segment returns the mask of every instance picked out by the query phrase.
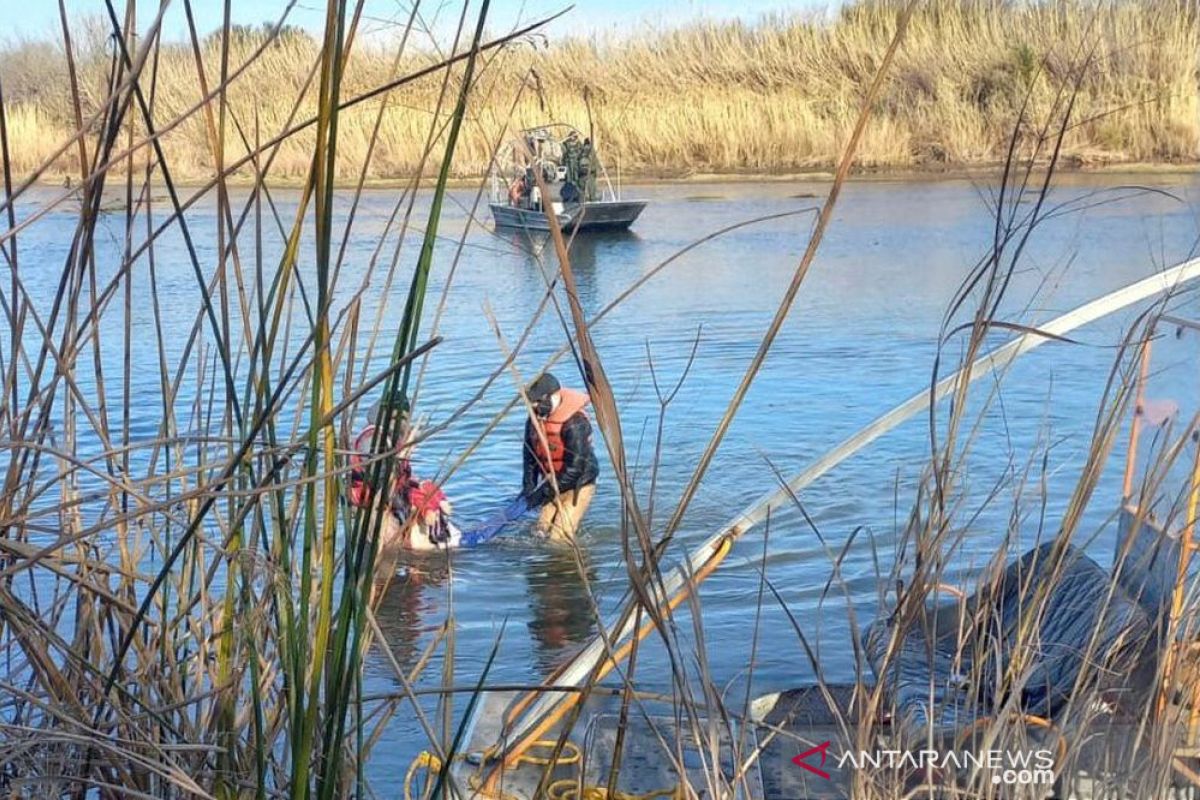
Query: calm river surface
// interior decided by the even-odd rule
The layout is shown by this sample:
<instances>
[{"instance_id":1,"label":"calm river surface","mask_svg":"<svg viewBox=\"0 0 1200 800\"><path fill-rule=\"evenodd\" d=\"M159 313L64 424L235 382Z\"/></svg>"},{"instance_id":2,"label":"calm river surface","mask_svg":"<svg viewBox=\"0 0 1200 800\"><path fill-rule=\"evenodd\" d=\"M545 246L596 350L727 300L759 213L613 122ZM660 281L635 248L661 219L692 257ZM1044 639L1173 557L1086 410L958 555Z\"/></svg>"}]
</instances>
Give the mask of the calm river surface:
<instances>
[{"instance_id":1,"label":"calm river surface","mask_svg":"<svg viewBox=\"0 0 1200 800\"><path fill-rule=\"evenodd\" d=\"M855 182L846 189L824 244L783 330L690 509L670 558L675 559L777 483L773 467L789 477L852 432L928 384L939 329L951 296L986 249L993 228L986 185L949 181ZM593 330L617 397L630 456L646 485L658 408L646 353L652 354L661 382L673 384L699 335L694 365L666 417L656 517L669 513L745 369L805 247L812 214L746 226L695 249L654 277ZM385 601L380 617L398 661L410 667L454 605L457 683L473 684L502 625L506 627L491 682L534 683L593 633L592 617L572 561L567 554L520 535L453 558L414 558ZM828 546L836 550L858 530L842 569L845 585L817 607L832 564L816 534L792 511L773 519L764 568L819 651L828 678L853 677L847 603L864 619L875 613L880 587L872 540L883 568L890 567L897 528L912 501L915 478L928 458L928 427L924 416L905 425L805 490L802 500ZM1199 179L1193 176L1068 178L1054 195L1057 201L1135 181L1173 194L1142 194L1055 218L1036 234L1013 281L1005 318L1035 323L1191 256L1198 232ZM1004 474L1048 450L1044 482L1049 526L1058 517L1078 476L1104 386L1130 311L1075 333L1078 345L1051 343L1023 360L1009 373L972 450L966 484L976 509ZM417 409L437 423L477 390L503 356L489 314L513 343L540 301L546 282L528 238L473 226L454 277L440 331L446 341L433 352ZM631 233L580 238L572 251L582 305L592 315L654 266L697 238L739 220L817 205L827 188L819 183L630 186L625 193L652 201ZM748 534L701 592L707 660L714 680L744 693L763 558L763 531ZM519 488L521 419L515 413L449 478L448 489L463 520L478 519ZM618 499L608 464L581 538L593 586L610 610L625 584L618 529ZM784 613L768 592L753 677L754 694L809 681L813 674ZM50 303L74 218L49 216L22 235L23 268L32 292ZM180 348L195 314L195 281L178 237L168 237L156 256L172 344ZM432 474L456 460L513 392L510 378L497 383L458 425L426 442L418 456L419 471ZM136 437L151 438L162 417L149 303L135 301ZM402 707L376 748L371 770L375 786L388 795L425 739L410 710ZM344 295L356 288L397 194L374 190L363 201L341 280ZM1011 486L969 526L953 571L965 577L996 552L1016 490ZM1114 534L1106 522L1118 498L1120 469L1110 468L1089 510L1090 552L1107 564ZM388 295L369 290L364 321L385 303L383 339L390 344L419 244L415 236L400 252L400 276ZM460 189L446 211L430 304L434 309L474 192ZM565 341L562 325L551 312L539 324L517 365L528 376ZM188 213L202 258L211 270L217 222L211 203ZM400 691L387 660L373 652L366 682L370 694ZM647 689L667 687L660 645L647 648L638 673ZM1194 388L1195 372L1180 368L1164 381L1176 393ZM1026 499L1032 519L1025 543L1033 543L1041 466ZM290 223L295 194L275 192L280 217ZM99 246L115 254L122 231ZM436 663L424 673L433 686L441 670ZM1200 312L1190 296L1175 305ZM424 225L421 203L412 219Z\"/></svg>"}]
</instances>

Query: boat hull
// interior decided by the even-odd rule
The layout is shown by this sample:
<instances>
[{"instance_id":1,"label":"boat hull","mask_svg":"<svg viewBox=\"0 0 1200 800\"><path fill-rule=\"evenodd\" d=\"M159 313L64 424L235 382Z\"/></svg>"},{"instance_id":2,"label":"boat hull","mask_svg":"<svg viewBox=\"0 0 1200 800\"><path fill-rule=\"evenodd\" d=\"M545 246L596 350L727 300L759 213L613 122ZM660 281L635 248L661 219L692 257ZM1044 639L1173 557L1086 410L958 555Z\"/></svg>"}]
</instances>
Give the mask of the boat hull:
<instances>
[{"instance_id":1,"label":"boat hull","mask_svg":"<svg viewBox=\"0 0 1200 800\"><path fill-rule=\"evenodd\" d=\"M557 214L559 225L564 231L619 230L629 228L647 206L647 201L604 201L586 203L566 208ZM525 209L500 203L490 204L496 226L501 227L540 231L549 231L549 222L546 215L540 210Z\"/></svg>"}]
</instances>

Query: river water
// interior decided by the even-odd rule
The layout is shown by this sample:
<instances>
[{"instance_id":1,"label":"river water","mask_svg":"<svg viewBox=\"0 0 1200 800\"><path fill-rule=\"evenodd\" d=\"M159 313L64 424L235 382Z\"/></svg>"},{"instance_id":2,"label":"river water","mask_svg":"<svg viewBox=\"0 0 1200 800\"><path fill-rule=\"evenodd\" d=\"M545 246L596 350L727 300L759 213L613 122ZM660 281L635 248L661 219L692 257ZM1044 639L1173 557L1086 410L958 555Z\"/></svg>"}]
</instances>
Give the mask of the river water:
<instances>
[{"instance_id":1,"label":"river water","mask_svg":"<svg viewBox=\"0 0 1200 800\"><path fill-rule=\"evenodd\" d=\"M928 385L944 314L968 271L985 253L994 231L988 183L963 180L855 181L846 188L823 245L789 317L692 504L668 557L674 560L778 483L874 418ZM828 679L855 675L848 608L863 622L878 609L881 580L929 453L928 419L920 416L829 473L801 495L811 526L793 508L773 517L765 553L763 530L750 532L700 592L707 669L737 704L749 676L754 694L796 686L814 675L787 616L769 591L763 601L758 651L751 653L762 567L817 651ZM666 412L655 502L657 525L668 516L756 348L803 252L815 214L807 213L740 227L681 256L594 327L594 337L618 403L630 461L646 496L659 409L649 362L666 389L696 351L687 379ZM456 635L455 682L473 684L503 626L503 640L489 682L535 683L594 633L594 620L571 555L521 534L454 557L413 557L385 599L379 616L396 659L410 668L452 608ZM1074 333L1077 344L1051 343L1025 358L1006 376L975 437L964 476L967 509L977 510L997 485L1005 487L965 528L949 574L963 581L998 550L1018 489L1003 477L1039 458L1022 499L1027 520L1013 549L1034 543L1041 499L1051 529L1079 476L1117 345L1138 308ZM1038 229L1017 267L1001 318L1033 324L1191 256L1197 239L1200 180L1195 176L1069 177L1055 190L1054 201L1078 199L1086 208L1057 216ZM436 424L477 391L504 356L493 325L514 343L541 300L555 258L542 241L474 225L457 264L439 329L445 340L434 352L418 397L418 411ZM632 232L578 238L571 256L584 310L593 315L645 273L703 235L750 218L816 207L829 187L817 182L628 186L624 194L651 200ZM482 517L519 488L521 417L512 413L450 477L446 487L465 523ZM600 445L605 470L579 542L603 609L612 610L625 585L613 474ZM163 415L147 286L139 282L134 295L134 438L153 436ZM195 279L178 235L170 234L156 252L168 343L179 353L196 313ZM28 289L49 307L69 239L72 216L51 214L22 234L22 263ZM452 465L512 395L512 377L506 375L456 424L425 442L417 457L418 471L433 475ZM376 746L370 773L375 787L388 795L425 739L410 710L402 706ZM340 280L341 300L357 287L397 196L381 189L364 196ZM1090 553L1107 564L1114 536L1108 521L1121 489L1119 463L1105 472L1086 519ZM445 213L426 322L439 301L474 192L458 189ZM389 347L419 245L415 236L400 251L398 279L389 293L372 286L365 296L363 321L384 306L382 337ZM568 339L553 309L538 322L516 365L528 377ZM202 262L210 266L216 249L217 214L202 202L188 216ZM650 644L639 667L639 681L648 689L668 688L662 644ZM1177 365L1158 379L1164 391L1182 396L1196 387L1182 345L1172 352ZM389 661L374 652L367 666L367 693L399 692ZM99 250L102 273L124 235L114 222ZM833 572L831 557L853 535L838 581L822 602L822 593ZM274 192L280 218L290 225L296 195ZM438 654L421 682L432 687L441 678ZM107 321L106 348L121 337L119 318ZM279 236L267 234L267 265L277 258ZM680 616L680 636L696 643L687 612ZM1173 304L1187 313L1200 311L1190 294ZM566 384L579 383L568 361L557 370ZM949 364L957 360L960 336L945 351ZM412 218L424 226L423 200ZM1121 190L1135 182L1155 192ZM43 189L24 212L52 193ZM95 386L81 365L82 386Z\"/></svg>"}]
</instances>

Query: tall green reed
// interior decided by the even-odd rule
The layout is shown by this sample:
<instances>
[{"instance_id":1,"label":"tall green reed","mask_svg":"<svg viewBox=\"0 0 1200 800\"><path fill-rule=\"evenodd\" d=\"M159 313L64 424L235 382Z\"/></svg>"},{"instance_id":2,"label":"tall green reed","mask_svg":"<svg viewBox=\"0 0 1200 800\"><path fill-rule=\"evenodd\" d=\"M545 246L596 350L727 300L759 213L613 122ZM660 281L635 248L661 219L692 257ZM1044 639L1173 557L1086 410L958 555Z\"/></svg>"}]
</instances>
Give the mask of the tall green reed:
<instances>
[{"instance_id":1,"label":"tall green reed","mask_svg":"<svg viewBox=\"0 0 1200 800\"><path fill-rule=\"evenodd\" d=\"M162 9L138 38L132 9L107 8L115 43L102 112L88 120L76 96L79 129L61 148L78 146L80 181L46 206L60 210L77 192L82 199L76 233L47 319L16 267L19 235L45 217L45 208L19 220L16 206L32 182L15 185L7 153L7 111L0 93L0 149L6 150L3 249L12 279L3 298L12 336L4 360L4 458L5 594L0 630L9 670L4 677L3 781L48 781L75 795L117 787L152 795L339 797L367 792L363 763L368 751L360 683L380 517L341 510L343 454L335 432L365 394L381 389L389 396L408 388L412 363L438 343L420 341L420 321L450 169L475 82L478 54L501 49L542 22L484 41L487 2L481 5L470 48L374 87L347 95L344 74L363 7L335 1L327 4L324 40L292 111L310 89L317 95L317 115L266 134L226 101L230 88L249 71L230 52L232 4L226 4L215 72L199 46L191 4L183 3L203 98L182 115L203 114L218 175L186 198L172 178L167 132L182 121L156 114ZM335 179L339 171L340 112L410 82L441 74L457 98L447 118L440 106L431 123L430 147L442 143L442 167L389 364L352 382L361 289L346 308L337 308ZM143 265L148 269L162 408L162 428L149 444L131 438L132 287ZM159 297L157 241L169 229L182 235L201 307L183 341L169 341ZM282 143L311 128L314 138L310 169L289 228L279 219L267 180ZM100 281L94 244L107 201L105 183L120 167L125 176L125 241L116 275ZM110 424L103 379L111 368L99 325L116 306L125 335L117 370L125 403L120 427ZM215 188L217 248L211 262L195 245L188 210ZM78 473L104 481L109 511L86 519L78 512L95 502L75 487ZM97 386L95 402L74 379L74 361L91 349ZM255 183L240 210L225 178L249 164ZM46 463L62 468L61 503L45 504ZM282 253L269 269L265 229L273 220L282 237ZM55 540L33 544L34 531L47 518L63 524ZM253 151L246 157L226 157L228 138L249 142L253 130ZM249 60L260 58L285 24L293 2ZM394 454L371 465L376 478L391 472ZM93 437L101 440L99 462L81 454ZM151 213L156 193L166 191L167 214ZM31 596L11 592L15 579L28 576ZM26 318L37 321L34 337L20 335ZM63 609L74 603L74 625L64 627ZM45 771L19 754L39 751ZM62 8L68 54L72 21ZM59 423L66 440L47 442ZM245 255L253 255L253 274L243 272ZM191 389L195 400L184 410L179 402ZM110 563L110 534L120 557ZM399 429L398 417L380 429Z\"/></svg>"}]
</instances>

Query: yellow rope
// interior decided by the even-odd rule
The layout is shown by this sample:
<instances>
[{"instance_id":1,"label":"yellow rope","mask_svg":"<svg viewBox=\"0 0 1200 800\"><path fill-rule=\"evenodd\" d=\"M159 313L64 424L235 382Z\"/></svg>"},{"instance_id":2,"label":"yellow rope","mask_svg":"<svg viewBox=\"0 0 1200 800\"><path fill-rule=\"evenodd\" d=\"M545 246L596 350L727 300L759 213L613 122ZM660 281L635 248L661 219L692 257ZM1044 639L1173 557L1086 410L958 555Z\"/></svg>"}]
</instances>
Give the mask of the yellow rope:
<instances>
[{"instance_id":1,"label":"yellow rope","mask_svg":"<svg viewBox=\"0 0 1200 800\"><path fill-rule=\"evenodd\" d=\"M407 771L404 782L404 794L405 800L415 800L412 791L412 783L417 774L422 770L426 771L429 775L442 771L443 763L439 757L427 751L422 751L412 761Z\"/></svg>"},{"instance_id":2,"label":"yellow rope","mask_svg":"<svg viewBox=\"0 0 1200 800\"><path fill-rule=\"evenodd\" d=\"M672 800L685 800L686 796L680 785L670 789L659 789L644 793L627 793L616 789L611 794L605 786L585 785L580 788L578 781L569 778L553 782L547 789L548 800L658 800L663 797Z\"/></svg>"},{"instance_id":3,"label":"yellow rope","mask_svg":"<svg viewBox=\"0 0 1200 800\"><path fill-rule=\"evenodd\" d=\"M548 800L685 800L686 796L681 786L642 793L610 792L603 786L583 785L581 791L579 779L567 779L555 780L547 789ZM537 749L549 750L551 754L543 756L532 755L527 751L518 757L517 762L538 766L569 766L582 763L582 753L575 743L566 740L557 759L551 757L558 744L556 740L538 740L532 744L528 751ZM404 800L417 800L418 795L413 794L413 785L417 775L424 771L430 776L442 770L444 763L438 756L428 751L421 751L410 764L404 780ZM497 800L518 800L511 795L504 793ZM456 760L466 759L466 754L455 755ZM427 781L426 791L430 788Z\"/></svg>"},{"instance_id":4,"label":"yellow rope","mask_svg":"<svg viewBox=\"0 0 1200 800\"><path fill-rule=\"evenodd\" d=\"M568 740L563 743L562 751L556 760L549 756L533 756L528 753L536 748L547 749L552 753L559 743L555 740L542 739L534 742L527 751L518 756L517 763L526 763L539 766L547 766L553 762L556 766L569 766L581 762L582 757L580 749L575 743Z\"/></svg>"}]
</instances>

